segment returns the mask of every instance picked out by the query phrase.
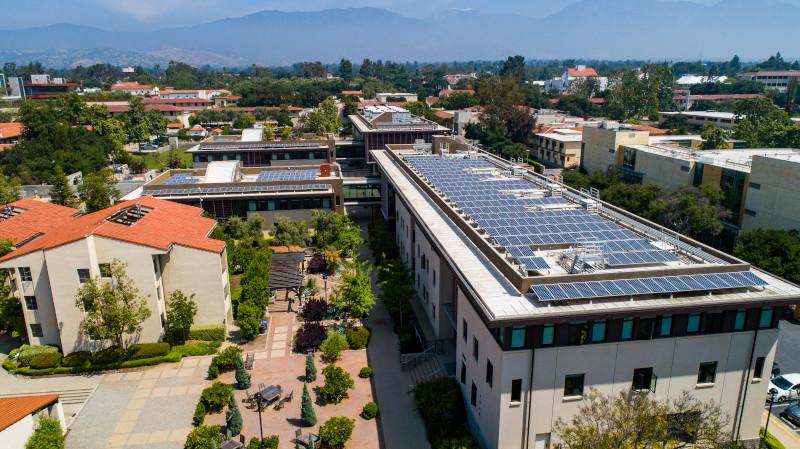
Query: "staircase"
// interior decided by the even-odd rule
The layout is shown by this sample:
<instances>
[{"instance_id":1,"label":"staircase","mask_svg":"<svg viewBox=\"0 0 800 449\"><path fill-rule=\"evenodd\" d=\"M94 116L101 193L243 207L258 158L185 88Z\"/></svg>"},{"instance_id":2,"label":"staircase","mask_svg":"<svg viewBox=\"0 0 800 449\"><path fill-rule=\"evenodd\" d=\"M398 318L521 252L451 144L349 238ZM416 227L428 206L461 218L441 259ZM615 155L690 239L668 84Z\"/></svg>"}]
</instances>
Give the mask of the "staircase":
<instances>
[{"instance_id":1,"label":"staircase","mask_svg":"<svg viewBox=\"0 0 800 449\"><path fill-rule=\"evenodd\" d=\"M430 357L419 362L411 369L410 374L412 382L412 387L421 382L447 376L446 371L444 367L437 357Z\"/></svg>"}]
</instances>

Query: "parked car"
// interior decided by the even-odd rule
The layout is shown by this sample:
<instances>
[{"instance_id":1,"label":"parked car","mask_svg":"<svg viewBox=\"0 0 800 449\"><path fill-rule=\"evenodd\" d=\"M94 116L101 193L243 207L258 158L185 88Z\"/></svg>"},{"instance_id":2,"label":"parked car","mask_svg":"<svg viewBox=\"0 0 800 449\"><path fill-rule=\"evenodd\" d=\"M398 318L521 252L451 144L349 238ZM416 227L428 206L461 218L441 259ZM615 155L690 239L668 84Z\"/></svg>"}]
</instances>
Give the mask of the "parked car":
<instances>
[{"instance_id":1,"label":"parked car","mask_svg":"<svg viewBox=\"0 0 800 449\"><path fill-rule=\"evenodd\" d=\"M796 426L800 426L800 404L795 403L787 407L785 410L780 413L780 416L791 423Z\"/></svg>"},{"instance_id":2,"label":"parked car","mask_svg":"<svg viewBox=\"0 0 800 449\"><path fill-rule=\"evenodd\" d=\"M786 402L786 401L798 398L798 393L800 393L800 374L795 373L776 376L769 381L768 395L767 399L773 396L776 402Z\"/></svg>"}]
</instances>

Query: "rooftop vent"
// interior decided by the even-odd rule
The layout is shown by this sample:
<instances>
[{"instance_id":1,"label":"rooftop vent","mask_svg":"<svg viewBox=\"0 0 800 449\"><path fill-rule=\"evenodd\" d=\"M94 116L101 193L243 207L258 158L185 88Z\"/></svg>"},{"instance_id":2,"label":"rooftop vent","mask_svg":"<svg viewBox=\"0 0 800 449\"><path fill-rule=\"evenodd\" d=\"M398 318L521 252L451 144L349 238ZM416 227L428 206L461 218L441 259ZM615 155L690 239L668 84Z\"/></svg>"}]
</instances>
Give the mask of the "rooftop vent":
<instances>
[{"instance_id":1,"label":"rooftop vent","mask_svg":"<svg viewBox=\"0 0 800 449\"><path fill-rule=\"evenodd\" d=\"M125 208L115 213L109 217L109 221L115 222L124 225L131 226L137 222L151 211L152 209L142 206L137 204L127 208Z\"/></svg>"},{"instance_id":2,"label":"rooftop vent","mask_svg":"<svg viewBox=\"0 0 800 449\"><path fill-rule=\"evenodd\" d=\"M0 221L4 221L20 214L26 210L24 209L12 206L7 206L0 209Z\"/></svg>"}]
</instances>

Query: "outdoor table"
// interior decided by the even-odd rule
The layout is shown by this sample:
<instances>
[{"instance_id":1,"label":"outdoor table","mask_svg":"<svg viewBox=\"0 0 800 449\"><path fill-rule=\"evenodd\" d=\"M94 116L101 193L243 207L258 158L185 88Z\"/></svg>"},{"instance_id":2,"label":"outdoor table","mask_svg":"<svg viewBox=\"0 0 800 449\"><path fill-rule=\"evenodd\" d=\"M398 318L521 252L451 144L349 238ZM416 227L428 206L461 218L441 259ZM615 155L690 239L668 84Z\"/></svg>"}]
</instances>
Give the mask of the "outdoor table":
<instances>
[{"instance_id":1,"label":"outdoor table","mask_svg":"<svg viewBox=\"0 0 800 449\"><path fill-rule=\"evenodd\" d=\"M221 449L240 449L244 447L243 444L238 441L234 440L224 440L221 445Z\"/></svg>"},{"instance_id":2,"label":"outdoor table","mask_svg":"<svg viewBox=\"0 0 800 449\"><path fill-rule=\"evenodd\" d=\"M282 388L278 385L272 385L267 387L260 391L261 396L264 403L269 404L280 398L282 392Z\"/></svg>"}]
</instances>

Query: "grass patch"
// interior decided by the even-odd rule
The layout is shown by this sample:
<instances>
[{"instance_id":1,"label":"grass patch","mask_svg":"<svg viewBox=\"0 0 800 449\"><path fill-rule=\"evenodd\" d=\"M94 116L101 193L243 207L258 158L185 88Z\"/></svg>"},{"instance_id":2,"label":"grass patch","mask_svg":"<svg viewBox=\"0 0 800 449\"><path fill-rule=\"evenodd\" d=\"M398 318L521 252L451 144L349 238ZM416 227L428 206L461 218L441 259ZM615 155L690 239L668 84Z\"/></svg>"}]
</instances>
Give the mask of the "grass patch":
<instances>
[{"instance_id":1,"label":"grass patch","mask_svg":"<svg viewBox=\"0 0 800 449\"><path fill-rule=\"evenodd\" d=\"M166 169L169 158L170 150L158 153L142 154L132 154L131 157L135 160L141 161L144 165L146 170L156 169L161 170ZM181 166L189 169L192 165L192 155L185 152L187 150L195 145L195 142L190 144L181 144L175 151L177 156L181 161Z\"/></svg>"}]
</instances>

